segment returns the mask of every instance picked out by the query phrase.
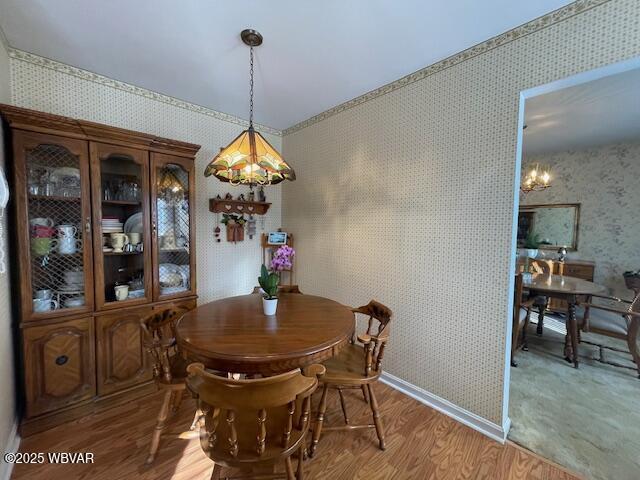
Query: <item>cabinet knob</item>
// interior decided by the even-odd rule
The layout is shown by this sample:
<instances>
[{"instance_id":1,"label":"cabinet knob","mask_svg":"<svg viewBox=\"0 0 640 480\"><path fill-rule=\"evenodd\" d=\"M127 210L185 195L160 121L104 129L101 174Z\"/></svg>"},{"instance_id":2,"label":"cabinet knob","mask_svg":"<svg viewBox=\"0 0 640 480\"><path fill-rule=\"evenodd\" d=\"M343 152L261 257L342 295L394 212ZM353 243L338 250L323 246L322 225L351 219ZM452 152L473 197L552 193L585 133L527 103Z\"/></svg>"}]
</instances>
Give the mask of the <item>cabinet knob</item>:
<instances>
[{"instance_id":1,"label":"cabinet knob","mask_svg":"<svg viewBox=\"0 0 640 480\"><path fill-rule=\"evenodd\" d=\"M64 355L60 355L55 359L55 363L60 366L61 366L67 363L68 359L68 356Z\"/></svg>"},{"instance_id":2,"label":"cabinet knob","mask_svg":"<svg viewBox=\"0 0 640 480\"><path fill-rule=\"evenodd\" d=\"M85 229L87 234L89 234L91 231L91 224L90 217L88 217L86 218Z\"/></svg>"}]
</instances>

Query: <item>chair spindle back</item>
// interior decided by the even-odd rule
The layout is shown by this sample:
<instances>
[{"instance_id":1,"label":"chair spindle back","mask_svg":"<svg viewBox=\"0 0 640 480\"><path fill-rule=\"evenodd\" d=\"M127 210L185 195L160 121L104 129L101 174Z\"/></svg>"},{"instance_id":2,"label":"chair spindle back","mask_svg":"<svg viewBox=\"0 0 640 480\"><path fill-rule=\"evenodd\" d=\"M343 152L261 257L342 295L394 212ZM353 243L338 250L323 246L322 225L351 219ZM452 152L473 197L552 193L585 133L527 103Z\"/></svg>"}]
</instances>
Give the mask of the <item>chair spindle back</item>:
<instances>
[{"instance_id":1,"label":"chair spindle back","mask_svg":"<svg viewBox=\"0 0 640 480\"><path fill-rule=\"evenodd\" d=\"M201 445L205 453L215 462L228 467L236 466L238 462L247 463L276 459L299 448L309 427L311 395L318 385L318 377L324 374L325 368L319 364L307 367L304 374L298 369L272 377L239 380L215 375L205 370L203 364L195 363L188 366L189 376L187 382L190 390L197 395L199 407L203 413L199 420Z\"/></svg>"}]
</instances>

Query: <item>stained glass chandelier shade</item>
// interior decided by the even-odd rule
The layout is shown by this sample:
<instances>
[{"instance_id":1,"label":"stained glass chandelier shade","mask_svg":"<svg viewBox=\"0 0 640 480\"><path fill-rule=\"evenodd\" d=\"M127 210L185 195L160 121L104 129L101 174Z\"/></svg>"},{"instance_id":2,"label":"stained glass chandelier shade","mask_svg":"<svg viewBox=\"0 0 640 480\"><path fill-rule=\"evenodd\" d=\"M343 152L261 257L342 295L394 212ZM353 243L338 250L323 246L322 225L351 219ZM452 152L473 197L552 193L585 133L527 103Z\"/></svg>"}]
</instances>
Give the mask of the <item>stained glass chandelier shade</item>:
<instances>
[{"instance_id":1,"label":"stained glass chandelier shade","mask_svg":"<svg viewBox=\"0 0 640 480\"><path fill-rule=\"evenodd\" d=\"M284 160L277 150L258 132L253 128L253 48L262 44L262 36L254 30L244 30L241 34L242 41L250 47L250 106L249 127L218 153L207 166L204 173L205 177L213 175L220 180L235 185L274 185L286 180L295 180L295 172Z\"/></svg>"},{"instance_id":2,"label":"stained glass chandelier shade","mask_svg":"<svg viewBox=\"0 0 640 480\"><path fill-rule=\"evenodd\" d=\"M238 136L211 161L205 170L205 176L213 175L222 181L238 184L255 185L276 184L286 180L295 180L295 172L283 159L279 154L260 133L250 127Z\"/></svg>"}]
</instances>

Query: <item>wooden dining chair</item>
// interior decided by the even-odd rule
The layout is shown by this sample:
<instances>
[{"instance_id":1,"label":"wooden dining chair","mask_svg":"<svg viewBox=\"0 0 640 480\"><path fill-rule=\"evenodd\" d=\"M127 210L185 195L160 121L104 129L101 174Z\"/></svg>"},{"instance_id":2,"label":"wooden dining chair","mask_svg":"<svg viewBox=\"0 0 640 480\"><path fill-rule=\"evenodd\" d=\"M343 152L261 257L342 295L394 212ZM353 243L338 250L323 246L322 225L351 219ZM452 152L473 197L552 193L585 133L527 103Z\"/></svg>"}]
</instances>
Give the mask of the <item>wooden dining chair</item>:
<instances>
[{"instance_id":1,"label":"wooden dining chair","mask_svg":"<svg viewBox=\"0 0 640 480\"><path fill-rule=\"evenodd\" d=\"M238 468L262 473L257 479L284 478L274 473L275 466L282 461L285 466L285 479L290 480L303 480L303 461L306 435L309 429L311 396L318 386L318 378L324 374L325 368L321 365L315 365L305 368L304 374L298 369L272 377L239 380L216 375L205 370L203 364L195 363L188 366L189 376L187 380L188 387L197 398L199 409L202 413L198 420L201 448L215 463L211 479L219 479L223 468ZM294 474L291 456L297 452L297 475Z\"/></svg>"},{"instance_id":2,"label":"wooden dining chair","mask_svg":"<svg viewBox=\"0 0 640 480\"><path fill-rule=\"evenodd\" d=\"M531 258L532 257L525 257L518 260L519 269L524 272L540 274L552 274L554 269L554 265L552 260ZM537 295L531 298L532 302L532 305L536 307L538 311L538 318L536 332L539 336L543 334L544 313L548 306L549 302L549 298L543 295Z\"/></svg>"},{"instance_id":3,"label":"wooden dining chair","mask_svg":"<svg viewBox=\"0 0 640 480\"><path fill-rule=\"evenodd\" d=\"M298 285L279 285L278 288L278 293L289 294L303 294L300 290ZM252 294L260 293L261 287L259 286L255 286L252 292Z\"/></svg>"},{"instance_id":4,"label":"wooden dining chair","mask_svg":"<svg viewBox=\"0 0 640 480\"><path fill-rule=\"evenodd\" d=\"M326 374L320 379L322 386L322 395L320 400L319 409L313 431L309 455L313 456L321 435L327 403L327 396L329 388L337 390L344 418L345 425L324 427L325 431L374 428L376 432L380 449L385 450L385 440L383 424L373 386L382 372L382 362L389 335L389 326L392 316L392 310L377 301L372 300L366 305L351 310L355 313L368 316L368 326L365 334L358 335L355 342L349 344L335 357L325 362ZM342 389L361 388L365 399L370 406L373 418L373 424L355 425L350 423Z\"/></svg>"},{"instance_id":5,"label":"wooden dining chair","mask_svg":"<svg viewBox=\"0 0 640 480\"><path fill-rule=\"evenodd\" d=\"M176 412L182 402L188 363L178 351L175 336L175 324L184 312L180 312L170 309L151 314L142 321L141 326L143 331L145 348L152 358L153 364L153 376L159 390L164 392L163 400L152 436L150 448L146 463L151 464L154 460L159 447L161 435L165 428L167 419L170 411Z\"/></svg>"},{"instance_id":6,"label":"wooden dining chair","mask_svg":"<svg viewBox=\"0 0 640 480\"><path fill-rule=\"evenodd\" d=\"M620 339L626 341L633 360L636 365L638 375L640 379L640 291L635 291L635 298L631 301L625 300L615 297L600 295L593 295L587 298L587 302L581 303L578 310L582 310L582 319L580 327L583 331ZM613 362L603 362L618 366L622 366ZM599 299L600 303L594 303L593 299ZM609 303L603 305L602 300Z\"/></svg>"},{"instance_id":7,"label":"wooden dining chair","mask_svg":"<svg viewBox=\"0 0 640 480\"><path fill-rule=\"evenodd\" d=\"M514 299L512 318L512 335L511 358L511 366L517 367L515 360L517 350L521 348L527 350L526 334L530 318L531 307L533 306L535 299L523 300L523 278L522 273L515 274Z\"/></svg>"}]
</instances>

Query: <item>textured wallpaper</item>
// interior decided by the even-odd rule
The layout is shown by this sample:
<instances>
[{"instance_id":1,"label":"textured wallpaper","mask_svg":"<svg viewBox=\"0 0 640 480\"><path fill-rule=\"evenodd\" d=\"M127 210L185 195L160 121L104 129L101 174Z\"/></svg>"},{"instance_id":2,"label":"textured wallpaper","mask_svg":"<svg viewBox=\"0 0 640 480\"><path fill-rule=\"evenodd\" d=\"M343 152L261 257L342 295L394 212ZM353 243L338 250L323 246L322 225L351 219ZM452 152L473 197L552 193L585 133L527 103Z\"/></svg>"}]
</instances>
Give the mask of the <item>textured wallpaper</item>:
<instances>
[{"instance_id":1,"label":"textured wallpaper","mask_svg":"<svg viewBox=\"0 0 640 480\"><path fill-rule=\"evenodd\" d=\"M576 252L570 252L568 258L592 261L596 262L594 281L608 287L614 295L630 298L630 291L626 289L622 275L623 271L640 269L640 222L638 218L640 203L640 189L637 184L640 177L640 144L616 144L585 150L564 152L546 155L528 157L523 165L539 163L551 166L553 178L551 188L541 192L532 192L520 198L523 204L581 203L578 248Z\"/></svg>"},{"instance_id":2,"label":"textured wallpaper","mask_svg":"<svg viewBox=\"0 0 640 480\"><path fill-rule=\"evenodd\" d=\"M285 156L295 167L299 180L283 187L283 226L297 235L299 282L303 291L327 296L351 305L360 305L375 297L396 313L385 365L386 371L499 425L503 425L506 332L509 319L508 296L515 183L515 167L519 97L522 90L640 54L639 0L612 0L608 2L580 2L582 12L541 29L529 27L480 49L483 53L476 55L473 48L464 61L450 63L400 88L388 88L386 94L371 95L331 114L288 130L283 140Z\"/></svg>"},{"instance_id":3,"label":"textured wallpaper","mask_svg":"<svg viewBox=\"0 0 640 480\"><path fill-rule=\"evenodd\" d=\"M63 65L18 52L20 57L31 61L12 58L12 98L14 105L102 123L203 145L196 159L196 227L197 275L199 302L203 303L218 298L251 292L256 283L262 256L259 235L236 244L226 242L223 230L221 243L215 243L213 231L216 225L216 214L208 211L208 198L229 192L236 196L249 190L244 187L232 187L217 180L203 176L205 166L221 147L225 146L243 130L243 126L202 113L170 104L150 97L152 92L132 92L109 86L110 80L76 69L69 69L71 74L59 70L66 70ZM273 204L264 219L257 222L258 233L280 227L281 215L281 186L266 188L267 201ZM265 134L266 138L277 148L281 149L281 136Z\"/></svg>"}]
</instances>

